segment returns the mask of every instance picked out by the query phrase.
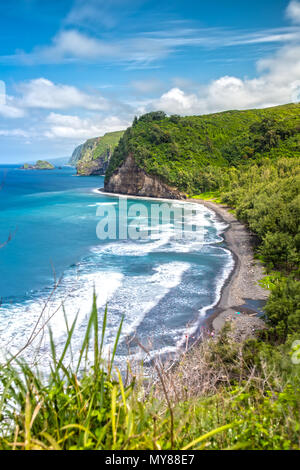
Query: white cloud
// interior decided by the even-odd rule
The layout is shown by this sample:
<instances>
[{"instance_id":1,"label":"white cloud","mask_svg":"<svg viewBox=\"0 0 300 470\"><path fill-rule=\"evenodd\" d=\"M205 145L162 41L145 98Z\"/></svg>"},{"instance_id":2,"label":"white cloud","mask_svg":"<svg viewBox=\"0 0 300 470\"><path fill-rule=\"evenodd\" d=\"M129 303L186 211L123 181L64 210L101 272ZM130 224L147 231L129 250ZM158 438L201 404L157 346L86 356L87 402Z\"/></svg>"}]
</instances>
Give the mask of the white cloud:
<instances>
[{"instance_id":1,"label":"white cloud","mask_svg":"<svg viewBox=\"0 0 300 470\"><path fill-rule=\"evenodd\" d=\"M157 100L147 105L147 109L161 109L171 114L173 113L185 115L208 113L231 109L244 109L258 107L264 107L291 102L300 101L300 45L295 44L288 46L284 46L272 57L262 60L258 62L258 70L260 74L257 78L249 79L242 79L232 76L223 76L200 89L198 93L188 94L178 87L172 89L165 93Z\"/></svg>"},{"instance_id":2,"label":"white cloud","mask_svg":"<svg viewBox=\"0 0 300 470\"><path fill-rule=\"evenodd\" d=\"M95 26L99 28L99 25L110 28L116 25L118 21L117 15L121 17L124 10L124 0L89 0L88 2L85 0L76 0L65 20L65 24L76 25L80 25L84 27L88 27ZM128 5L126 5L126 9L128 9ZM129 3L133 3L133 0Z\"/></svg>"},{"instance_id":3,"label":"white cloud","mask_svg":"<svg viewBox=\"0 0 300 470\"><path fill-rule=\"evenodd\" d=\"M286 10L286 15L292 22L296 24L300 24L300 2L296 1L297 0L292 0L289 4Z\"/></svg>"},{"instance_id":4,"label":"white cloud","mask_svg":"<svg viewBox=\"0 0 300 470\"><path fill-rule=\"evenodd\" d=\"M196 113L201 106L199 98L194 94L187 94L181 89L176 87L171 89L167 92L162 95L160 99L155 101L153 104L156 109L161 109L168 113L173 114L184 114L188 115ZM152 107L152 104L149 106Z\"/></svg>"},{"instance_id":5,"label":"white cloud","mask_svg":"<svg viewBox=\"0 0 300 470\"><path fill-rule=\"evenodd\" d=\"M23 117L25 113L24 112L23 110L15 106L7 104L1 104L0 102L0 116L2 116L6 118L19 118Z\"/></svg>"},{"instance_id":6,"label":"white cloud","mask_svg":"<svg viewBox=\"0 0 300 470\"><path fill-rule=\"evenodd\" d=\"M23 117L25 113L24 112L21 108L15 106L14 103L14 98L6 94L6 89L5 82L4 82L0 80L0 116L2 116L6 118L18 118Z\"/></svg>"},{"instance_id":7,"label":"white cloud","mask_svg":"<svg viewBox=\"0 0 300 470\"><path fill-rule=\"evenodd\" d=\"M89 138L100 136L108 132L124 129L130 125L130 121L123 120L116 116L109 116L104 118L99 116L92 118L81 118L75 115L66 115L54 113L50 113L46 119L46 123L49 124L49 128L44 133L45 137L53 139L66 139L85 140Z\"/></svg>"},{"instance_id":8,"label":"white cloud","mask_svg":"<svg viewBox=\"0 0 300 470\"><path fill-rule=\"evenodd\" d=\"M290 41L300 39L299 29L293 26L282 28L275 28L266 30L241 32L219 28L183 28L159 30L141 33L134 35L126 34L121 38L117 36L110 39L104 39L81 32L76 29L65 29L56 34L49 45L36 47L29 53L19 50L13 55L0 57L1 62L15 62L29 65L42 64L84 62L93 63L108 62L133 66L144 67L188 47L207 48L213 49L251 44L286 43ZM92 10L82 3L82 10L80 15L90 15ZM96 31L99 35L99 27Z\"/></svg>"},{"instance_id":9,"label":"white cloud","mask_svg":"<svg viewBox=\"0 0 300 470\"><path fill-rule=\"evenodd\" d=\"M50 59L69 57L70 58L74 57L91 59L118 53L118 48L115 46L104 42L98 39L87 36L75 30L61 31L54 39L53 45L43 50L43 54Z\"/></svg>"},{"instance_id":10,"label":"white cloud","mask_svg":"<svg viewBox=\"0 0 300 470\"><path fill-rule=\"evenodd\" d=\"M32 52L28 53L18 50L15 55L2 57L3 61L10 61L20 62L25 65L61 63L79 61L97 62L101 59L112 59L121 55L120 49L121 45L91 37L76 30L64 30L55 35L51 42L48 46L38 46L34 48Z\"/></svg>"},{"instance_id":11,"label":"white cloud","mask_svg":"<svg viewBox=\"0 0 300 470\"><path fill-rule=\"evenodd\" d=\"M51 45L44 47L37 47L30 53L20 52L13 57L16 60L28 65L39 63L56 63L80 61L90 62L94 62L106 61L110 62L119 61L141 63L148 62L166 56L170 51L170 46L163 37L162 39L141 36L108 41L93 37L73 29L74 30L64 30L58 33L53 39Z\"/></svg>"},{"instance_id":12,"label":"white cloud","mask_svg":"<svg viewBox=\"0 0 300 470\"><path fill-rule=\"evenodd\" d=\"M9 136L16 137L28 137L28 133L22 129L0 129L0 136L6 136L11 137Z\"/></svg>"},{"instance_id":13,"label":"white cloud","mask_svg":"<svg viewBox=\"0 0 300 470\"><path fill-rule=\"evenodd\" d=\"M38 78L19 85L19 90L23 94L20 100L20 104L25 107L51 109L57 109L80 108L91 110L102 110L107 109L108 105L105 99L100 95L89 95L77 89L76 87L68 85L56 84L44 78Z\"/></svg>"}]
</instances>

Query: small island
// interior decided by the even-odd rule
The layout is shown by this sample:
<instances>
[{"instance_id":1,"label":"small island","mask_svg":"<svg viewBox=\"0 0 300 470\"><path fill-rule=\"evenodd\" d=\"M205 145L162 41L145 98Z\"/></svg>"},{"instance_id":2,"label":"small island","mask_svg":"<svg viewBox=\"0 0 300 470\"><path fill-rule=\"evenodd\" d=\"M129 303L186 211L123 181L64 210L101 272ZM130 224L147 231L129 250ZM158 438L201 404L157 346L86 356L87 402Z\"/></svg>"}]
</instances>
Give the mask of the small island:
<instances>
[{"instance_id":1,"label":"small island","mask_svg":"<svg viewBox=\"0 0 300 470\"><path fill-rule=\"evenodd\" d=\"M33 165L25 163L20 169L27 170L51 170L55 168L54 165L53 165L47 161L42 160L38 160L35 165Z\"/></svg>"}]
</instances>

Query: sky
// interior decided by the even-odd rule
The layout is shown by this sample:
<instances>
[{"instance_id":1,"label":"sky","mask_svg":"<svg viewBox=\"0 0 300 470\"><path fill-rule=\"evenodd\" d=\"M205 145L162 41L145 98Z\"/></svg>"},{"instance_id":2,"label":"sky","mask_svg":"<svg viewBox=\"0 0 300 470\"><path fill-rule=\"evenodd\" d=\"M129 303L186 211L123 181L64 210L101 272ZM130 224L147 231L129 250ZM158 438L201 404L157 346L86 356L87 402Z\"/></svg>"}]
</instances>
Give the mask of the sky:
<instances>
[{"instance_id":1,"label":"sky","mask_svg":"<svg viewBox=\"0 0 300 470\"><path fill-rule=\"evenodd\" d=\"M128 128L134 116L155 110L164 110L167 114L198 115L232 109L259 108L300 101L300 0L183 0L10 0L0 0L0 163L12 163L67 156L71 155L74 147L88 139L108 132Z\"/></svg>"}]
</instances>

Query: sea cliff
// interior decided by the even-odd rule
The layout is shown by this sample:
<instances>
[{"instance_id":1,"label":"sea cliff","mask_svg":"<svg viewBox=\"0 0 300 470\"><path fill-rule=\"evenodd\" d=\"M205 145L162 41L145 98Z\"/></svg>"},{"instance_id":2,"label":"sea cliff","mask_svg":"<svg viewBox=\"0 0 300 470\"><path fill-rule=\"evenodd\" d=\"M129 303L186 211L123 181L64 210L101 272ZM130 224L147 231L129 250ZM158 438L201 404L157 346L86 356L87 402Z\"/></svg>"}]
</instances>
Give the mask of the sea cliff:
<instances>
[{"instance_id":1,"label":"sea cliff","mask_svg":"<svg viewBox=\"0 0 300 470\"><path fill-rule=\"evenodd\" d=\"M89 139L83 144L76 147L69 161L70 165L76 166L77 174L85 176L94 175L104 175L108 166L111 157L114 149L118 143L120 138L123 134L123 131L117 131L115 132L107 133L102 137L98 137Z\"/></svg>"},{"instance_id":2,"label":"sea cliff","mask_svg":"<svg viewBox=\"0 0 300 470\"><path fill-rule=\"evenodd\" d=\"M138 167L131 153L129 154L120 167L116 169L109 179L105 181L104 189L108 192L140 196L151 197L159 197L171 199L182 199L186 196L175 188L164 183L157 177L149 175L142 169Z\"/></svg>"}]
</instances>

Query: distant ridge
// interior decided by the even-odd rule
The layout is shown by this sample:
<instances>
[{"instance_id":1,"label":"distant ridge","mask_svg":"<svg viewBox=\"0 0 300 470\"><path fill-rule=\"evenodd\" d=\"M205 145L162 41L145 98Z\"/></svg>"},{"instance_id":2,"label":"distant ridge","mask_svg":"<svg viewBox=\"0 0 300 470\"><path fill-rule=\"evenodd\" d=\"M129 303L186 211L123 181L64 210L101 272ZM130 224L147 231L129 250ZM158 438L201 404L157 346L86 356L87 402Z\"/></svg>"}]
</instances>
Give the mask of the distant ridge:
<instances>
[{"instance_id":1,"label":"distant ridge","mask_svg":"<svg viewBox=\"0 0 300 470\"><path fill-rule=\"evenodd\" d=\"M68 163L73 166L76 166L78 175L99 175L104 174L108 166L108 164L114 149L123 135L124 131L108 132L103 136L90 139L75 148L71 157Z\"/></svg>"}]
</instances>

